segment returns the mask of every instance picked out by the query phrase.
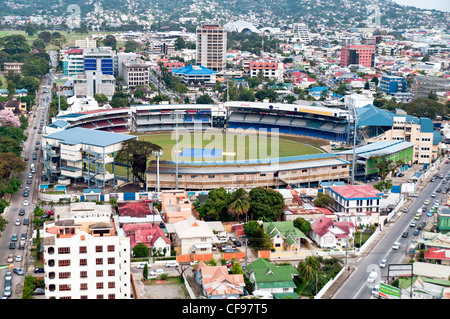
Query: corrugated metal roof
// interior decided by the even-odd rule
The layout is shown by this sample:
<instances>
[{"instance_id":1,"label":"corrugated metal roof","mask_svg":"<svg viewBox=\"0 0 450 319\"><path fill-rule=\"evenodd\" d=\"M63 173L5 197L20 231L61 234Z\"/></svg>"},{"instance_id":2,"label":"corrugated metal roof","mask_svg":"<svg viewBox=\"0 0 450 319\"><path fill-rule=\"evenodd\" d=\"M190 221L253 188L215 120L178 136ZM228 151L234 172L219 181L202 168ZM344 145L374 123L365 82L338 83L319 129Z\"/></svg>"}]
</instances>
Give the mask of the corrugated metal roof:
<instances>
[{"instance_id":1,"label":"corrugated metal roof","mask_svg":"<svg viewBox=\"0 0 450 319\"><path fill-rule=\"evenodd\" d=\"M383 141L371 143L360 147L356 148L355 152L359 157L368 158L366 159L376 156L382 156L392 154L411 147L414 147L415 143L410 142L394 140L392 141ZM354 154L352 149L340 152L337 154L344 155L350 155Z\"/></svg>"},{"instance_id":2,"label":"corrugated metal roof","mask_svg":"<svg viewBox=\"0 0 450 319\"><path fill-rule=\"evenodd\" d=\"M83 144L104 147L124 142L124 141L137 138L136 136L132 136L125 134L116 133L82 128L72 128L65 130L51 134L44 138L51 139L60 140L61 142L74 145L79 144Z\"/></svg>"}]
</instances>

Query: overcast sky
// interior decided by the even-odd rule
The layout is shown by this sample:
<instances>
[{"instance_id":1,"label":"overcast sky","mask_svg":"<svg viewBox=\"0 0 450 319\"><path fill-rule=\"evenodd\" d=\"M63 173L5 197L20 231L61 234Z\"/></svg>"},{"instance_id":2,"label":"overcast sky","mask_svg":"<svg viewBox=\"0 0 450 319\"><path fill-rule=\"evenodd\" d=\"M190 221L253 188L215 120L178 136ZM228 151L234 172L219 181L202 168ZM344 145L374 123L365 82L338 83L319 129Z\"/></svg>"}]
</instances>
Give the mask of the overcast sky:
<instances>
[{"instance_id":1,"label":"overcast sky","mask_svg":"<svg viewBox=\"0 0 450 319\"><path fill-rule=\"evenodd\" d=\"M393 0L399 4L404 5L414 6L423 9L434 9L443 11L450 12L450 0Z\"/></svg>"}]
</instances>

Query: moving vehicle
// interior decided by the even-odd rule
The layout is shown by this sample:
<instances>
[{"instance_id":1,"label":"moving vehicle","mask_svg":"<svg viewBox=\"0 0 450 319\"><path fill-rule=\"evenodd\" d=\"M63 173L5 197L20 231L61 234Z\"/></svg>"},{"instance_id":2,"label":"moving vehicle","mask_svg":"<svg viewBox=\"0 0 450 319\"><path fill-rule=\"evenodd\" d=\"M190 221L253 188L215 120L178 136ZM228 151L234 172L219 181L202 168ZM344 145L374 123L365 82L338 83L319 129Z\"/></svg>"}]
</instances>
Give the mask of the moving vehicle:
<instances>
[{"instance_id":1,"label":"moving vehicle","mask_svg":"<svg viewBox=\"0 0 450 319\"><path fill-rule=\"evenodd\" d=\"M406 231L402 233L402 237L405 238L409 237L408 236L408 232Z\"/></svg>"},{"instance_id":2,"label":"moving vehicle","mask_svg":"<svg viewBox=\"0 0 450 319\"><path fill-rule=\"evenodd\" d=\"M398 250L400 247L401 243L399 242L395 242L392 247L393 249Z\"/></svg>"},{"instance_id":3,"label":"moving vehicle","mask_svg":"<svg viewBox=\"0 0 450 319\"><path fill-rule=\"evenodd\" d=\"M383 268L386 267L387 263L387 261L388 260L385 259L381 260L381 261L379 265L382 269Z\"/></svg>"},{"instance_id":4,"label":"moving vehicle","mask_svg":"<svg viewBox=\"0 0 450 319\"><path fill-rule=\"evenodd\" d=\"M149 275L152 276L156 276L164 273L164 270L162 269L155 269L157 270L153 270L149 272Z\"/></svg>"},{"instance_id":5,"label":"moving vehicle","mask_svg":"<svg viewBox=\"0 0 450 319\"><path fill-rule=\"evenodd\" d=\"M367 281L368 282L372 283L375 282L376 278L377 278L378 274L376 271L372 271L369 275Z\"/></svg>"}]
</instances>

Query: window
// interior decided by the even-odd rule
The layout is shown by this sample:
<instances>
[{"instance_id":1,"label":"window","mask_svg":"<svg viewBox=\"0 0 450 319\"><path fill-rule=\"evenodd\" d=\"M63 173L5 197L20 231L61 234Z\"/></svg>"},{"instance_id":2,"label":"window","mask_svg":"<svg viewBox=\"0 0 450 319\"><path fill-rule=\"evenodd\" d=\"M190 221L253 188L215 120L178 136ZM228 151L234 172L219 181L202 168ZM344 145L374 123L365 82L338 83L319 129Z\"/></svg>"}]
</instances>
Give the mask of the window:
<instances>
[{"instance_id":1,"label":"window","mask_svg":"<svg viewBox=\"0 0 450 319\"><path fill-rule=\"evenodd\" d=\"M115 282L108 282L108 288L115 288Z\"/></svg>"},{"instance_id":2,"label":"window","mask_svg":"<svg viewBox=\"0 0 450 319\"><path fill-rule=\"evenodd\" d=\"M114 252L115 250L115 246L113 245L109 245L107 246L108 252Z\"/></svg>"},{"instance_id":3,"label":"window","mask_svg":"<svg viewBox=\"0 0 450 319\"><path fill-rule=\"evenodd\" d=\"M87 271L81 271L80 274L80 278L87 278Z\"/></svg>"},{"instance_id":4,"label":"window","mask_svg":"<svg viewBox=\"0 0 450 319\"><path fill-rule=\"evenodd\" d=\"M80 259L80 266L87 266L87 259Z\"/></svg>"},{"instance_id":5,"label":"window","mask_svg":"<svg viewBox=\"0 0 450 319\"><path fill-rule=\"evenodd\" d=\"M103 277L103 271L101 270L97 270L96 273L96 277Z\"/></svg>"},{"instance_id":6,"label":"window","mask_svg":"<svg viewBox=\"0 0 450 319\"><path fill-rule=\"evenodd\" d=\"M108 276L115 276L115 270L113 269L109 270L108 271Z\"/></svg>"},{"instance_id":7,"label":"window","mask_svg":"<svg viewBox=\"0 0 450 319\"><path fill-rule=\"evenodd\" d=\"M87 290L88 288L88 287L87 283L81 283L80 286L80 290Z\"/></svg>"},{"instance_id":8,"label":"window","mask_svg":"<svg viewBox=\"0 0 450 319\"><path fill-rule=\"evenodd\" d=\"M96 265L102 265L103 263L103 258L96 258Z\"/></svg>"},{"instance_id":9,"label":"window","mask_svg":"<svg viewBox=\"0 0 450 319\"><path fill-rule=\"evenodd\" d=\"M70 247L59 247L58 250L58 254L70 254Z\"/></svg>"},{"instance_id":10,"label":"window","mask_svg":"<svg viewBox=\"0 0 450 319\"><path fill-rule=\"evenodd\" d=\"M107 259L108 264L115 264L115 258L113 257L111 257Z\"/></svg>"},{"instance_id":11,"label":"window","mask_svg":"<svg viewBox=\"0 0 450 319\"><path fill-rule=\"evenodd\" d=\"M60 285L59 286L59 291L70 291L71 289L70 285L64 284Z\"/></svg>"},{"instance_id":12,"label":"window","mask_svg":"<svg viewBox=\"0 0 450 319\"><path fill-rule=\"evenodd\" d=\"M62 267L65 266L70 266L70 260L59 260L58 262L58 266Z\"/></svg>"},{"instance_id":13,"label":"window","mask_svg":"<svg viewBox=\"0 0 450 319\"><path fill-rule=\"evenodd\" d=\"M60 272L59 275L59 279L66 279L71 277L71 273L69 272Z\"/></svg>"},{"instance_id":14,"label":"window","mask_svg":"<svg viewBox=\"0 0 450 319\"><path fill-rule=\"evenodd\" d=\"M96 284L96 289L103 289L103 285L104 287L103 282L99 282L97 283Z\"/></svg>"},{"instance_id":15,"label":"window","mask_svg":"<svg viewBox=\"0 0 450 319\"><path fill-rule=\"evenodd\" d=\"M87 253L87 247L85 246L80 246L79 248L79 252L80 254L83 253Z\"/></svg>"},{"instance_id":16,"label":"window","mask_svg":"<svg viewBox=\"0 0 450 319\"><path fill-rule=\"evenodd\" d=\"M96 246L96 252L103 252L103 246Z\"/></svg>"}]
</instances>

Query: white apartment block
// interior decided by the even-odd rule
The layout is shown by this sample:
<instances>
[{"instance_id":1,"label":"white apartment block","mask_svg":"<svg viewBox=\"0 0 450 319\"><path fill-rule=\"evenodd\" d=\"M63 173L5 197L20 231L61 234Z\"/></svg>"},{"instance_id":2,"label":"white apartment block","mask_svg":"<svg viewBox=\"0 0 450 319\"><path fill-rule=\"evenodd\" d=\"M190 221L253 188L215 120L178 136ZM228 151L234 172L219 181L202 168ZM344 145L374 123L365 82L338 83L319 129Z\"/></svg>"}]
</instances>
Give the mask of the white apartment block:
<instances>
[{"instance_id":1,"label":"white apartment block","mask_svg":"<svg viewBox=\"0 0 450 319\"><path fill-rule=\"evenodd\" d=\"M226 29L217 24L206 24L200 27L197 27L197 39L196 43L197 53L197 64L215 71L221 71L226 68L227 35Z\"/></svg>"},{"instance_id":2,"label":"white apartment block","mask_svg":"<svg viewBox=\"0 0 450 319\"><path fill-rule=\"evenodd\" d=\"M99 71L86 71L84 75L74 75L73 80L74 96L89 96L94 97L95 94L104 94L110 101L115 91L115 76L108 74L104 74Z\"/></svg>"},{"instance_id":3,"label":"white apartment block","mask_svg":"<svg viewBox=\"0 0 450 319\"><path fill-rule=\"evenodd\" d=\"M85 48L92 49L97 48L97 40L90 38L86 38L84 39L76 40L75 42L75 46L81 48Z\"/></svg>"},{"instance_id":4,"label":"white apartment block","mask_svg":"<svg viewBox=\"0 0 450 319\"><path fill-rule=\"evenodd\" d=\"M59 216L55 222L45 223L42 236L45 274L44 278L45 284L45 299L128 299L132 298L130 270L130 259L131 254L129 238L124 236L118 227L117 221L111 217L113 213L110 205L97 205L92 202L81 202L55 208L55 216Z\"/></svg>"},{"instance_id":5,"label":"white apartment block","mask_svg":"<svg viewBox=\"0 0 450 319\"><path fill-rule=\"evenodd\" d=\"M306 24L302 23L295 23L293 24L293 28L294 38L296 38L299 42L303 43L307 43L311 42L308 26Z\"/></svg>"},{"instance_id":6,"label":"white apartment block","mask_svg":"<svg viewBox=\"0 0 450 319\"><path fill-rule=\"evenodd\" d=\"M283 79L283 63L279 62L263 62L251 61L243 64L244 66L244 71L246 70L248 64L248 72L250 77L253 78L257 77L260 72L261 72L264 78L268 79L272 79L281 82Z\"/></svg>"}]
</instances>

